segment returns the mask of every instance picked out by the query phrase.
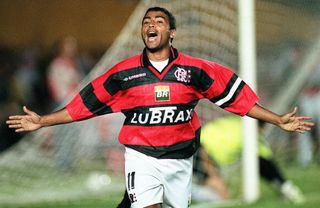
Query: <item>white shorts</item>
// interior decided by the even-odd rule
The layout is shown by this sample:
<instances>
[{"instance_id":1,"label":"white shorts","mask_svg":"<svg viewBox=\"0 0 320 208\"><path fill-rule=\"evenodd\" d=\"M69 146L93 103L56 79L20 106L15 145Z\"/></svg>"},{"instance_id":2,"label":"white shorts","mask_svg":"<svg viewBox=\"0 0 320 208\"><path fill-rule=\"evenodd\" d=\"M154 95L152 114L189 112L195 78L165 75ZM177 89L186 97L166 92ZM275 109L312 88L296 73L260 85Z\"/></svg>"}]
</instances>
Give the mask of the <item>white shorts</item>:
<instances>
[{"instance_id":1,"label":"white shorts","mask_svg":"<svg viewBox=\"0 0 320 208\"><path fill-rule=\"evenodd\" d=\"M162 208L186 208L190 205L191 199L192 169L192 165L193 161L192 157L185 159L158 159L138 152L130 148L126 148L125 157L125 164L126 186L131 202L131 208L141 208L155 204L162 204Z\"/></svg>"}]
</instances>

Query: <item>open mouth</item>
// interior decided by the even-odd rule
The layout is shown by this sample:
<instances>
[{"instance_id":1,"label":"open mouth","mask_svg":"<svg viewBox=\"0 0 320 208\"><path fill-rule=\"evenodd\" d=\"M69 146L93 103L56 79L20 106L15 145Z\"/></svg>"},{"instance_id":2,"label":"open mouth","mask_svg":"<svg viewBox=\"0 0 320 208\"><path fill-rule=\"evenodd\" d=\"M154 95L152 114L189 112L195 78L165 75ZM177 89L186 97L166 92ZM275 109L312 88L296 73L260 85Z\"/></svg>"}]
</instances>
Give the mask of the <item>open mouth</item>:
<instances>
[{"instance_id":1,"label":"open mouth","mask_svg":"<svg viewBox=\"0 0 320 208\"><path fill-rule=\"evenodd\" d=\"M148 33L147 31L147 35L148 41L155 41L158 35L157 33L153 31L149 31Z\"/></svg>"}]
</instances>

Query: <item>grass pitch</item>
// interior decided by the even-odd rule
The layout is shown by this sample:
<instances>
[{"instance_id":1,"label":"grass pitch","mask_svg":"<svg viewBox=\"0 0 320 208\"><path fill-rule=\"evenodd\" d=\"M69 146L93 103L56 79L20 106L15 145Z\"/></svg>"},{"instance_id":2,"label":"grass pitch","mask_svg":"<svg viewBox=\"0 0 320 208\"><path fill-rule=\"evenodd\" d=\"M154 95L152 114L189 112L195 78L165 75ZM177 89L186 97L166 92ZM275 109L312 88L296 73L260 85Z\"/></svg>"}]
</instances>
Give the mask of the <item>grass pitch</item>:
<instances>
[{"instance_id":1,"label":"grass pitch","mask_svg":"<svg viewBox=\"0 0 320 208\"><path fill-rule=\"evenodd\" d=\"M190 208L209 208L213 207L243 208L275 208L279 207L284 208L292 208L296 207L305 208L316 208L320 207L320 182L319 178L320 174L320 165L315 165L305 169L301 169L297 167L282 167L285 175L301 188L306 197L306 201L304 204L296 205L282 199L276 191L268 184L261 182L261 196L259 200L252 204L245 204L241 202L236 202L228 204L193 204ZM33 203L21 203L17 204L13 203L0 205L1 208L115 208L121 199L123 192L118 190L109 190L103 192L87 194L68 199Z\"/></svg>"}]
</instances>

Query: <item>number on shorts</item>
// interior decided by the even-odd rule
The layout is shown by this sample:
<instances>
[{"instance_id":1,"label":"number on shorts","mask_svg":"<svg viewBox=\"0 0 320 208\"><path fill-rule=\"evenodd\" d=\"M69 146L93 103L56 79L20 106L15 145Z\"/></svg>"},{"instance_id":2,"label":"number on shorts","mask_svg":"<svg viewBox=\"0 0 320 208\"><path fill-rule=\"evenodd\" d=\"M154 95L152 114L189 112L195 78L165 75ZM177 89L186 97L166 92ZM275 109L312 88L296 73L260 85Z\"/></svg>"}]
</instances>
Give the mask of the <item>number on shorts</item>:
<instances>
[{"instance_id":1,"label":"number on shorts","mask_svg":"<svg viewBox=\"0 0 320 208\"><path fill-rule=\"evenodd\" d=\"M130 172L130 174L129 172L127 176L128 190L133 189L134 189L134 184L135 172Z\"/></svg>"}]
</instances>

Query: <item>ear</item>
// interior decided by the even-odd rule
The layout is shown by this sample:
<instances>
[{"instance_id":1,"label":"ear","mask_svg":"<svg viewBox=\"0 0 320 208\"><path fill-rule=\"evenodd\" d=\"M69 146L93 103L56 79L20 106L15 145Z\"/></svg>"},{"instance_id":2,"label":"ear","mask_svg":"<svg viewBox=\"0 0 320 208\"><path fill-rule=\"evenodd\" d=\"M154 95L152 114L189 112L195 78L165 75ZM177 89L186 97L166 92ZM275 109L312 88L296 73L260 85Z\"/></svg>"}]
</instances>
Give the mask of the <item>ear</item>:
<instances>
[{"instance_id":1,"label":"ear","mask_svg":"<svg viewBox=\"0 0 320 208\"><path fill-rule=\"evenodd\" d=\"M171 39L175 38L176 34L176 30L175 29L171 29L173 30L170 30L170 37Z\"/></svg>"}]
</instances>

